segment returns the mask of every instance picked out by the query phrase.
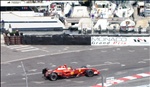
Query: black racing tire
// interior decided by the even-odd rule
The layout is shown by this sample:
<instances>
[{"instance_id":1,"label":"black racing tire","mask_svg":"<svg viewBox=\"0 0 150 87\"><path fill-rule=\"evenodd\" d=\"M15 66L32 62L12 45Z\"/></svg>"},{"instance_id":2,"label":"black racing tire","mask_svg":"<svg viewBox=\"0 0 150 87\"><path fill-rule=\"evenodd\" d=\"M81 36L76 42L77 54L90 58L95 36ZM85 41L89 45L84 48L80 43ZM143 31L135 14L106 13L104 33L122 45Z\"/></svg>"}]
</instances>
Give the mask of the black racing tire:
<instances>
[{"instance_id":1,"label":"black racing tire","mask_svg":"<svg viewBox=\"0 0 150 87\"><path fill-rule=\"evenodd\" d=\"M49 79L52 81L56 81L58 77L59 76L55 73L53 72L49 75Z\"/></svg>"},{"instance_id":2,"label":"black racing tire","mask_svg":"<svg viewBox=\"0 0 150 87\"><path fill-rule=\"evenodd\" d=\"M80 68L87 68L87 66L83 66Z\"/></svg>"},{"instance_id":3,"label":"black racing tire","mask_svg":"<svg viewBox=\"0 0 150 87\"><path fill-rule=\"evenodd\" d=\"M88 77L93 77L94 75L94 74L93 70L89 70L91 69L85 71L85 75Z\"/></svg>"}]
</instances>

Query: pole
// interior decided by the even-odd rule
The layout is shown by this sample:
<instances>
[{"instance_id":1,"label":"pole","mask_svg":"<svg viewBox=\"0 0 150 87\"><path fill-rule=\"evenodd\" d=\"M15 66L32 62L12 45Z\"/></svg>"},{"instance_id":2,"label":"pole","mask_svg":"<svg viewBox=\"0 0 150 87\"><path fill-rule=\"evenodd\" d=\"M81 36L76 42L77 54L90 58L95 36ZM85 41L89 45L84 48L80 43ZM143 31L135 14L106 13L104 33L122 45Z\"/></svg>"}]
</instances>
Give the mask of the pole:
<instances>
[{"instance_id":1,"label":"pole","mask_svg":"<svg viewBox=\"0 0 150 87\"><path fill-rule=\"evenodd\" d=\"M21 64L25 75L26 81L26 87L28 87L28 79L27 75L23 62L21 60Z\"/></svg>"},{"instance_id":2,"label":"pole","mask_svg":"<svg viewBox=\"0 0 150 87\"><path fill-rule=\"evenodd\" d=\"M102 81L102 87L104 87L104 78L102 74L101 75L102 80L101 78Z\"/></svg>"}]
</instances>

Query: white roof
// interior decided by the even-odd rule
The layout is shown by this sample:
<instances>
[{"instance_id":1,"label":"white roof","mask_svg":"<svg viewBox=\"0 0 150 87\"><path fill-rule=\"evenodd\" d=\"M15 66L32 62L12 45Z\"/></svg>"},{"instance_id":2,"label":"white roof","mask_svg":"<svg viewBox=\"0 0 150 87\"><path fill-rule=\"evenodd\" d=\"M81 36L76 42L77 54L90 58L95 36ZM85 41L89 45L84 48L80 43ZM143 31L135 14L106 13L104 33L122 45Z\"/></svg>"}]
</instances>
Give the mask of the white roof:
<instances>
[{"instance_id":1,"label":"white roof","mask_svg":"<svg viewBox=\"0 0 150 87\"><path fill-rule=\"evenodd\" d=\"M49 3L27 3L23 1L17 1L13 2L5 1L1 1L1 7L5 6L6 7L19 6L47 6L51 4Z\"/></svg>"}]
</instances>

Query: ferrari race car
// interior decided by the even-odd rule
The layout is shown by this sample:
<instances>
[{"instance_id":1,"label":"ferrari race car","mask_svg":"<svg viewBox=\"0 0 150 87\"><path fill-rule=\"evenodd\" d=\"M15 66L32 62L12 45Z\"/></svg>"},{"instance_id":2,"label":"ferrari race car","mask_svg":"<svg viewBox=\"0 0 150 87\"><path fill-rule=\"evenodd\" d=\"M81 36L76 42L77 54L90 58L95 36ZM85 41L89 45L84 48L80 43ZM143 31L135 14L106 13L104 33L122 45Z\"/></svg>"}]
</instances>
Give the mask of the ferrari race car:
<instances>
[{"instance_id":1,"label":"ferrari race car","mask_svg":"<svg viewBox=\"0 0 150 87\"><path fill-rule=\"evenodd\" d=\"M55 81L59 78L68 78L75 77L84 76L91 77L95 75L99 75L100 73L101 72L94 68L88 68L85 66L84 66L80 68L73 69L72 67L66 65L66 64L61 66L60 66L53 70L47 69L49 68L44 68L42 71L42 73L46 79L48 79L52 81Z\"/></svg>"}]
</instances>

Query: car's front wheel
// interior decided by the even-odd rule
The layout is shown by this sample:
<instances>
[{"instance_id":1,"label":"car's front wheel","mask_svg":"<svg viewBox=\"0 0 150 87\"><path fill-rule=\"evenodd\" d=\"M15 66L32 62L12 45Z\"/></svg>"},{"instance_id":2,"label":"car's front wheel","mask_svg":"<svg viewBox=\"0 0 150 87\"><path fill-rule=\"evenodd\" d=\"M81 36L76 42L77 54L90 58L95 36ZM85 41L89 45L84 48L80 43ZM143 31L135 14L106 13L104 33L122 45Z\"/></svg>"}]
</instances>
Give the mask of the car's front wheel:
<instances>
[{"instance_id":1,"label":"car's front wheel","mask_svg":"<svg viewBox=\"0 0 150 87\"><path fill-rule=\"evenodd\" d=\"M56 81L58 77L58 75L57 74L53 72L53 74L52 72L49 76L49 79L52 81Z\"/></svg>"}]
</instances>

